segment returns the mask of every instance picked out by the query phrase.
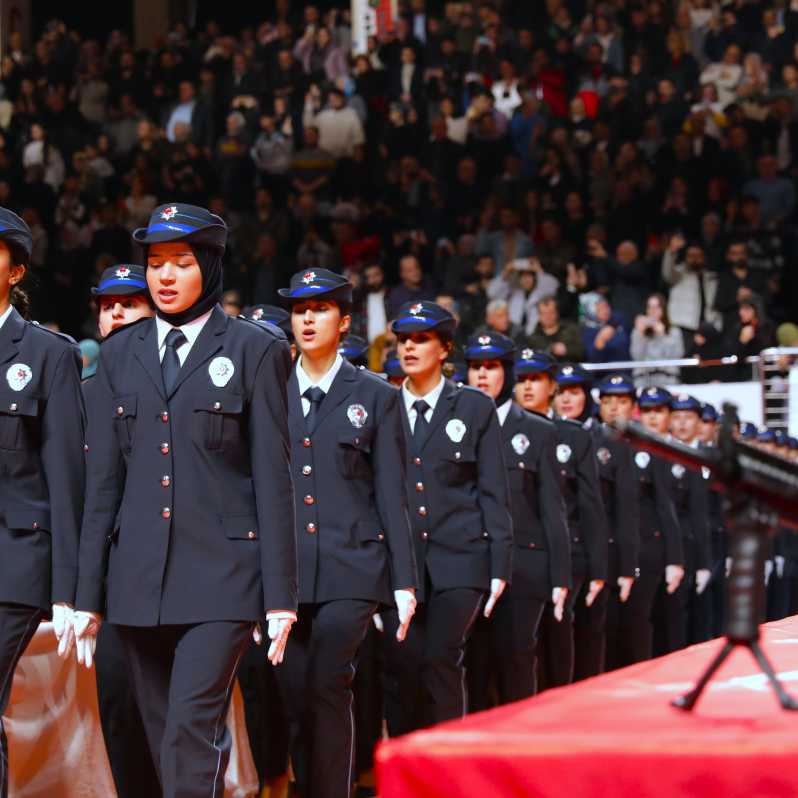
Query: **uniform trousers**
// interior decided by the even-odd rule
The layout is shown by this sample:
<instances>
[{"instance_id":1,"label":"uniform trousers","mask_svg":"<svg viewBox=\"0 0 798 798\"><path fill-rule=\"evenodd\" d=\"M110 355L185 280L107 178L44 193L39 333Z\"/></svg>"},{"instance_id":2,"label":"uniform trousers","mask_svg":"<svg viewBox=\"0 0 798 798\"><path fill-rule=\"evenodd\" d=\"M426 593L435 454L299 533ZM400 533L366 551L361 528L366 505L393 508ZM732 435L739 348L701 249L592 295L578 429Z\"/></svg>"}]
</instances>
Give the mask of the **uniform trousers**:
<instances>
[{"instance_id":1,"label":"uniform trousers","mask_svg":"<svg viewBox=\"0 0 798 798\"><path fill-rule=\"evenodd\" d=\"M696 544L693 536L682 536L683 548L685 555L685 573L675 593L669 594L664 579L660 584L655 602L654 617L654 641L653 652L654 656L661 656L685 648L688 642L689 610L691 599L695 596L696 576L695 570L696 554Z\"/></svg>"},{"instance_id":2,"label":"uniform trousers","mask_svg":"<svg viewBox=\"0 0 798 798\"><path fill-rule=\"evenodd\" d=\"M0 603L0 798L8 798L8 746L2 719L8 707L12 686L14 671L21 657L34 635L43 616L41 609L21 605Z\"/></svg>"},{"instance_id":3,"label":"uniform trousers","mask_svg":"<svg viewBox=\"0 0 798 798\"><path fill-rule=\"evenodd\" d=\"M607 670L612 670L650 659L653 653L653 636L652 613L657 591L663 579L663 572L641 571L632 588L626 603L620 603L620 590L614 586L609 599L607 623Z\"/></svg>"},{"instance_id":4,"label":"uniform trousers","mask_svg":"<svg viewBox=\"0 0 798 798\"><path fill-rule=\"evenodd\" d=\"M298 620L289 636L284 663L277 670L289 723L290 752L298 793L303 798L349 798L352 784L355 750L355 723L352 686L356 670L356 657L378 605L374 601L346 599L300 606Z\"/></svg>"},{"instance_id":5,"label":"uniform trousers","mask_svg":"<svg viewBox=\"0 0 798 798\"><path fill-rule=\"evenodd\" d=\"M139 798L143 796L157 798L161 793L157 772L151 756L143 723L134 696L125 651L116 626L106 623L101 626L97 641L95 664L99 711L104 740L118 798Z\"/></svg>"},{"instance_id":6,"label":"uniform trousers","mask_svg":"<svg viewBox=\"0 0 798 798\"><path fill-rule=\"evenodd\" d=\"M383 734L383 651L382 636L372 622L358 653L356 674L352 688L355 700L356 736L356 749L355 772L357 779L374 768L374 751Z\"/></svg>"},{"instance_id":7,"label":"uniform trousers","mask_svg":"<svg viewBox=\"0 0 798 798\"><path fill-rule=\"evenodd\" d=\"M536 654L539 624L546 604L545 599L515 596L509 586L496 605L490 618L478 617L467 646L466 663L469 705L468 712L475 712L533 696L536 691Z\"/></svg>"},{"instance_id":8,"label":"uniform trousers","mask_svg":"<svg viewBox=\"0 0 798 798\"><path fill-rule=\"evenodd\" d=\"M586 581L576 597L574 611L574 639L575 643L574 662L574 681L578 681L601 674L605 670L606 648L606 630L608 607L611 593L610 586L607 582L595 598L591 606L587 607L585 602L589 588L589 581Z\"/></svg>"},{"instance_id":9,"label":"uniform trousers","mask_svg":"<svg viewBox=\"0 0 798 798\"><path fill-rule=\"evenodd\" d=\"M128 659L134 691L165 798L222 798L224 791L224 777L229 759L232 739L225 722L239 661L249 642L253 628L253 622L217 621L186 625L167 625L156 627L119 626L118 631Z\"/></svg>"},{"instance_id":10,"label":"uniform trousers","mask_svg":"<svg viewBox=\"0 0 798 798\"><path fill-rule=\"evenodd\" d=\"M428 591L426 601L418 606L405 640L399 644L394 638L400 622L395 608L382 614L385 632L385 708L388 731L391 736L398 736L435 723L463 717L467 710L468 701L464 662L465 648L485 595L484 591L471 588L455 588L441 591Z\"/></svg>"}]
</instances>

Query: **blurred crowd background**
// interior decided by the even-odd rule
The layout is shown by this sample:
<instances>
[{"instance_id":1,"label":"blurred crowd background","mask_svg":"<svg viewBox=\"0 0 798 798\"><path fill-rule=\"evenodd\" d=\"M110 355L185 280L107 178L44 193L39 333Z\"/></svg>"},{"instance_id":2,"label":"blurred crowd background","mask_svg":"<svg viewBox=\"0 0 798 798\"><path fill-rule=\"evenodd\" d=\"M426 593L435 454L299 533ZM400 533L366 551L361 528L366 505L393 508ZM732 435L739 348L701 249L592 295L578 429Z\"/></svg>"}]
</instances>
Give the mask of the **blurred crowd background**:
<instances>
[{"instance_id":1,"label":"blurred crowd background","mask_svg":"<svg viewBox=\"0 0 798 798\"><path fill-rule=\"evenodd\" d=\"M28 48L12 33L2 61L0 92L0 203L24 216L35 237L31 280L35 317L80 338L97 335L89 290L104 267L139 259L129 237L158 204L172 200L205 205L225 218L231 230L226 266L225 309L234 314L253 303L276 303L276 292L295 270L323 267L344 271L358 286L353 331L370 341L373 364L391 344L387 323L402 302L434 298L460 318L460 338L489 327L562 359L591 362L756 354L765 346L798 344L795 177L798 170L798 0L658 0L402 1L394 33L369 40L366 54L352 55L349 3L311 4L274 0L258 24L232 31L205 21L195 29L177 23L153 50L135 49L125 33L113 30L104 40L87 38L55 19ZM640 385L745 377L746 368L691 371L641 367L635 374Z\"/></svg>"}]
</instances>

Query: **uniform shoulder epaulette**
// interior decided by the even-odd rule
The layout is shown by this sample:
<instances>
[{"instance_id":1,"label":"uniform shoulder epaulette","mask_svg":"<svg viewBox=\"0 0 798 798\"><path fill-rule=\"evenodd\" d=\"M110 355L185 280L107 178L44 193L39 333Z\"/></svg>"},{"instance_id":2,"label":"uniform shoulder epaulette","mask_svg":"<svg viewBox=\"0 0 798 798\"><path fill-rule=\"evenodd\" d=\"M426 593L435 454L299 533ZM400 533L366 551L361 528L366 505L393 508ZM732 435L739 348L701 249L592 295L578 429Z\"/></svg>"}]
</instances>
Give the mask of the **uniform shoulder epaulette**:
<instances>
[{"instance_id":1,"label":"uniform shoulder epaulette","mask_svg":"<svg viewBox=\"0 0 798 798\"><path fill-rule=\"evenodd\" d=\"M129 331L134 328L151 319L153 317L143 317L130 323L117 328L113 330L105 337L101 343L101 345L115 336L120 334L124 331Z\"/></svg>"},{"instance_id":2,"label":"uniform shoulder epaulette","mask_svg":"<svg viewBox=\"0 0 798 798\"><path fill-rule=\"evenodd\" d=\"M73 345L77 345L77 341L71 336L62 332L53 330L40 324L37 320L27 320L26 323L37 329L55 336Z\"/></svg>"},{"instance_id":3,"label":"uniform shoulder epaulette","mask_svg":"<svg viewBox=\"0 0 798 798\"><path fill-rule=\"evenodd\" d=\"M244 322L249 325L253 326L264 332L266 332L272 335L276 338L287 342L288 339L284 331L271 322L264 320L254 320L241 315L237 317L234 317L236 321Z\"/></svg>"}]
</instances>

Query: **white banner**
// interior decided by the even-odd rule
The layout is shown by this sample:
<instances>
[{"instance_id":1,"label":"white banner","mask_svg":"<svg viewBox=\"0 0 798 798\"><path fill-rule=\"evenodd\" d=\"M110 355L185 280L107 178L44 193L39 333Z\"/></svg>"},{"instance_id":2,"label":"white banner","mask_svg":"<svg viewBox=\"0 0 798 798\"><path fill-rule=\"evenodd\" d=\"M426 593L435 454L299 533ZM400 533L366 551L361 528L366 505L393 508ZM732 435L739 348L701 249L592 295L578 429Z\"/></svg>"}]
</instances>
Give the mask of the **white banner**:
<instances>
[{"instance_id":1,"label":"white banner","mask_svg":"<svg viewBox=\"0 0 798 798\"><path fill-rule=\"evenodd\" d=\"M352 32L352 55L367 53L367 44L369 36L378 36L393 31L398 14L398 0L351 0Z\"/></svg>"},{"instance_id":2,"label":"white banner","mask_svg":"<svg viewBox=\"0 0 798 798\"><path fill-rule=\"evenodd\" d=\"M762 392L761 383L750 381L741 382L713 383L669 386L668 390L675 394L686 393L696 397L701 401L711 403L721 412L724 401L737 405L739 420L753 423L758 427L763 425Z\"/></svg>"}]
</instances>

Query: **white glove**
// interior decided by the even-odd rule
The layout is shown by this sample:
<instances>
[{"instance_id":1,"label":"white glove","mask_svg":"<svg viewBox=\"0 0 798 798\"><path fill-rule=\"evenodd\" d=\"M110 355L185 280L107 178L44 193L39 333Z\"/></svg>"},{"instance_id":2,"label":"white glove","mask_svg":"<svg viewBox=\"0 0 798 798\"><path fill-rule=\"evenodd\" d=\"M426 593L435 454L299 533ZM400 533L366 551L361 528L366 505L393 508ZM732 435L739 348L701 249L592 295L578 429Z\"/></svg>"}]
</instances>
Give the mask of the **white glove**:
<instances>
[{"instance_id":1,"label":"white glove","mask_svg":"<svg viewBox=\"0 0 798 798\"><path fill-rule=\"evenodd\" d=\"M88 669L92 667L94 655L96 648L96 640L102 621L101 616L97 613L75 610L73 616L73 621L77 661Z\"/></svg>"},{"instance_id":2,"label":"white glove","mask_svg":"<svg viewBox=\"0 0 798 798\"><path fill-rule=\"evenodd\" d=\"M384 631L384 624L380 614L376 612L372 617L372 621L374 625L378 632L383 633Z\"/></svg>"},{"instance_id":3,"label":"white glove","mask_svg":"<svg viewBox=\"0 0 798 798\"><path fill-rule=\"evenodd\" d=\"M58 643L58 647L57 652L59 657L65 658L70 654L75 640L75 636L73 624L73 608L69 605L65 603L52 604L52 620L54 633Z\"/></svg>"},{"instance_id":4,"label":"white glove","mask_svg":"<svg viewBox=\"0 0 798 798\"><path fill-rule=\"evenodd\" d=\"M765 586L769 585L769 581L772 574L774 565L772 559L765 560L764 571L764 578Z\"/></svg>"},{"instance_id":5,"label":"white glove","mask_svg":"<svg viewBox=\"0 0 798 798\"><path fill-rule=\"evenodd\" d=\"M585 604L588 608L591 606L596 598L603 588L605 584L604 580L598 579L590 580L588 593L586 597Z\"/></svg>"},{"instance_id":6,"label":"white glove","mask_svg":"<svg viewBox=\"0 0 798 798\"><path fill-rule=\"evenodd\" d=\"M405 638L417 605L414 589L399 589L394 591L394 597L397 608L400 625L399 626L396 633L396 640L402 642Z\"/></svg>"},{"instance_id":7,"label":"white glove","mask_svg":"<svg viewBox=\"0 0 798 798\"><path fill-rule=\"evenodd\" d=\"M783 578L786 561L785 557L779 555L774 556L776 574L779 579Z\"/></svg>"},{"instance_id":8,"label":"white glove","mask_svg":"<svg viewBox=\"0 0 798 798\"><path fill-rule=\"evenodd\" d=\"M711 581L711 571L708 569L700 569L696 571L696 593L701 595Z\"/></svg>"},{"instance_id":9,"label":"white glove","mask_svg":"<svg viewBox=\"0 0 798 798\"><path fill-rule=\"evenodd\" d=\"M494 578L491 581L490 594L484 608L484 617L489 618L497 602L506 588L506 581L502 579Z\"/></svg>"},{"instance_id":10,"label":"white glove","mask_svg":"<svg viewBox=\"0 0 798 798\"><path fill-rule=\"evenodd\" d=\"M671 564L666 566L665 578L668 594L673 594L678 588L684 576L684 566Z\"/></svg>"},{"instance_id":11,"label":"white glove","mask_svg":"<svg viewBox=\"0 0 798 798\"><path fill-rule=\"evenodd\" d=\"M259 646L262 644L263 640L262 630L260 624L256 623L253 628L252 634L252 638L255 644Z\"/></svg>"},{"instance_id":12,"label":"white glove","mask_svg":"<svg viewBox=\"0 0 798 798\"><path fill-rule=\"evenodd\" d=\"M626 602L630 594L635 581L634 577L624 576L619 576L617 582L620 592L620 596L619 596L621 603Z\"/></svg>"},{"instance_id":13,"label":"white glove","mask_svg":"<svg viewBox=\"0 0 798 798\"><path fill-rule=\"evenodd\" d=\"M268 622L268 635L271 641L267 656L268 660L275 666L283 662L288 637L295 619L291 617L283 617L279 618L271 618Z\"/></svg>"},{"instance_id":14,"label":"white glove","mask_svg":"<svg viewBox=\"0 0 798 798\"><path fill-rule=\"evenodd\" d=\"M559 622L563 621L564 613L564 607L569 591L567 587L553 587L551 599L554 605L553 612L555 619Z\"/></svg>"},{"instance_id":15,"label":"white glove","mask_svg":"<svg viewBox=\"0 0 798 798\"><path fill-rule=\"evenodd\" d=\"M725 557L725 578L729 578L732 568L733 559L730 557Z\"/></svg>"}]
</instances>

